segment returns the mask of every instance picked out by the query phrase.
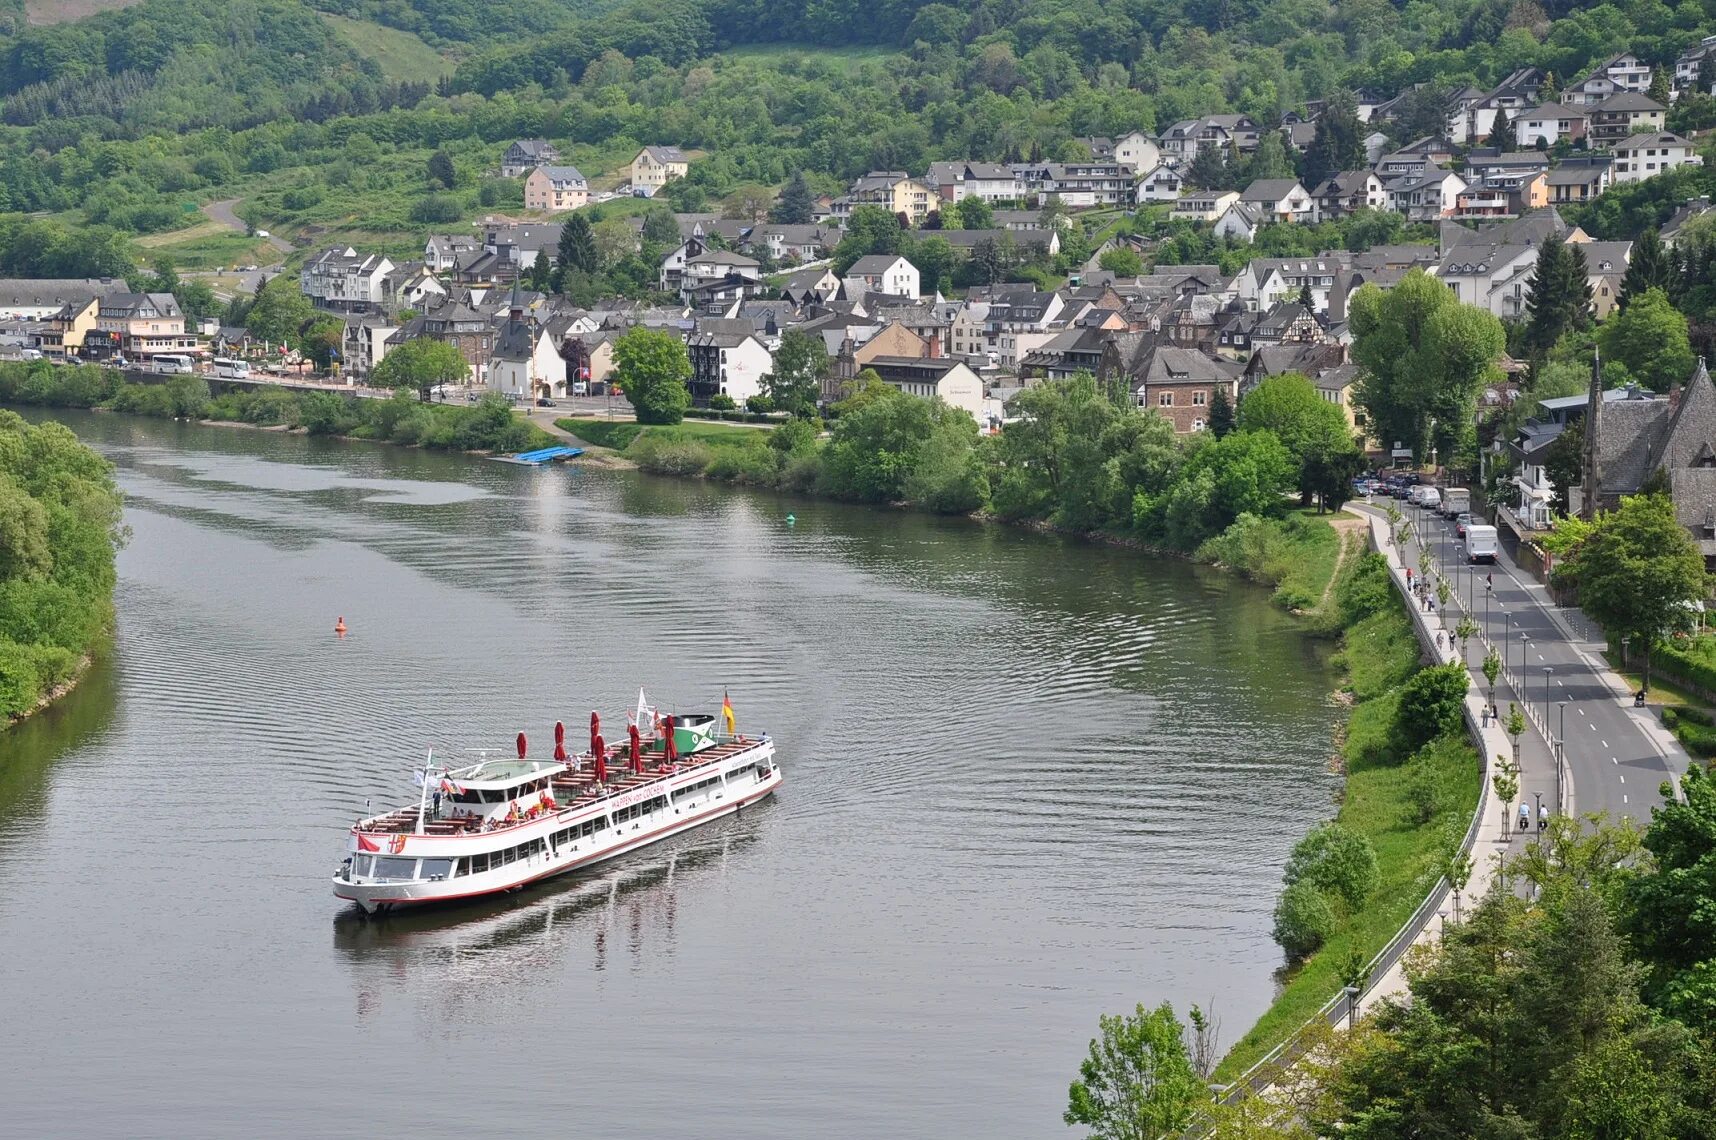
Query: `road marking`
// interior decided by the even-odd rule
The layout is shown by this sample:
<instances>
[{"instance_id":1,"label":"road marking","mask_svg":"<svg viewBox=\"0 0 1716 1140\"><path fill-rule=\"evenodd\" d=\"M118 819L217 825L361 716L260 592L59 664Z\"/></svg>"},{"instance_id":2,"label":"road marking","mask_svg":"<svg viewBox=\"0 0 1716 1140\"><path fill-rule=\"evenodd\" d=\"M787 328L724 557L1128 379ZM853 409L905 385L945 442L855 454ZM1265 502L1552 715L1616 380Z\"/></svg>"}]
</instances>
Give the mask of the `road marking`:
<instances>
[{"instance_id":1,"label":"road marking","mask_svg":"<svg viewBox=\"0 0 1716 1140\"><path fill-rule=\"evenodd\" d=\"M1624 794L1623 797L1623 804L1629 803L1629 797Z\"/></svg>"},{"instance_id":2,"label":"road marking","mask_svg":"<svg viewBox=\"0 0 1716 1140\"><path fill-rule=\"evenodd\" d=\"M1601 745L1605 748L1609 747L1605 739L1604 741L1601 741Z\"/></svg>"},{"instance_id":3,"label":"road marking","mask_svg":"<svg viewBox=\"0 0 1716 1140\"><path fill-rule=\"evenodd\" d=\"M1611 762L1618 765L1618 759L1614 757L1611 757Z\"/></svg>"},{"instance_id":4,"label":"road marking","mask_svg":"<svg viewBox=\"0 0 1716 1140\"><path fill-rule=\"evenodd\" d=\"M1561 685L1559 686L1565 687L1565 683L1563 680L1557 679L1556 684Z\"/></svg>"},{"instance_id":5,"label":"road marking","mask_svg":"<svg viewBox=\"0 0 1716 1140\"><path fill-rule=\"evenodd\" d=\"M1625 778L1623 774L1619 776L1620 781L1624 786L1625 782Z\"/></svg>"}]
</instances>

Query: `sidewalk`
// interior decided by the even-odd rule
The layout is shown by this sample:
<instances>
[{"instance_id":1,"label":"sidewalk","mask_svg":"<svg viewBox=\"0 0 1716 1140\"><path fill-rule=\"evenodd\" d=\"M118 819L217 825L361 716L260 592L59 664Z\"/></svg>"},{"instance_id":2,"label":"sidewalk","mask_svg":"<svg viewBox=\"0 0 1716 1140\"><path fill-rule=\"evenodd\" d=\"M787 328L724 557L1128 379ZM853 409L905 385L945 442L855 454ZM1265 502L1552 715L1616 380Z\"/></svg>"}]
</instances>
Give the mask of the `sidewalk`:
<instances>
[{"instance_id":1,"label":"sidewalk","mask_svg":"<svg viewBox=\"0 0 1716 1140\"><path fill-rule=\"evenodd\" d=\"M1509 826L1522 801L1529 805L1535 823L1539 799L1554 813L1556 793L1555 770L1550 748L1535 722L1520 738L1520 797L1508 806L1494 795L1492 779L1502 761L1511 763L1514 744L1498 723L1482 724L1482 711L1488 699L1488 683L1480 669L1489 644L1481 632L1467 647L1467 667L1474 680L1465 700L1465 712L1472 738L1481 749L1484 768L1474 834L1468 833L1473 871L1460 897L1462 908L1488 891L1502 857L1520 854L1535 831L1520 834ZM1457 639L1448 636L1443 647L1436 647L1436 634L1442 627L1443 617L1426 611L1408 589L1405 570L1411 565L1417 576L1418 543L1406 541L1403 551L1390 544L1388 520L1374 508L1348 504L1368 517L1374 547L1386 557L1392 579L1403 597L1428 656L1438 664L1458 660L1461 651ZM1359 1000L1360 1013L1368 1013L1379 1000L1406 992L1406 981L1398 953ZM1455 914L1452 892L1441 890L1409 946L1437 939L1446 920ZM1524 707L1507 676L1498 679L1495 702L1505 720L1510 701ZM1446 618L1450 630L1457 625L1463 610L1451 600Z\"/></svg>"}]
</instances>

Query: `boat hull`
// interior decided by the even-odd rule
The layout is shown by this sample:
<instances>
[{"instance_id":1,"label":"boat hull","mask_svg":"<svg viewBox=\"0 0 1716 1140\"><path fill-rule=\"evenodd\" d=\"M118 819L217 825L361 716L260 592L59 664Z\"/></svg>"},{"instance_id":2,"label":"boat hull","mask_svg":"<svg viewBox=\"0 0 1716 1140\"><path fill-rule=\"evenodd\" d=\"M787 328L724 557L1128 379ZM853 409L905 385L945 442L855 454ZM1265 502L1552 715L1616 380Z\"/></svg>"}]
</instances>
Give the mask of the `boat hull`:
<instances>
[{"instance_id":1,"label":"boat hull","mask_svg":"<svg viewBox=\"0 0 1716 1140\"><path fill-rule=\"evenodd\" d=\"M777 765L753 785L710 800L680 815L670 808L640 818L623 828L608 828L589 843L573 844L511 863L501 870L447 879L363 882L336 874L332 881L335 897L354 903L367 914L464 902L519 890L533 883L594 866L731 815L772 795L783 779Z\"/></svg>"}]
</instances>

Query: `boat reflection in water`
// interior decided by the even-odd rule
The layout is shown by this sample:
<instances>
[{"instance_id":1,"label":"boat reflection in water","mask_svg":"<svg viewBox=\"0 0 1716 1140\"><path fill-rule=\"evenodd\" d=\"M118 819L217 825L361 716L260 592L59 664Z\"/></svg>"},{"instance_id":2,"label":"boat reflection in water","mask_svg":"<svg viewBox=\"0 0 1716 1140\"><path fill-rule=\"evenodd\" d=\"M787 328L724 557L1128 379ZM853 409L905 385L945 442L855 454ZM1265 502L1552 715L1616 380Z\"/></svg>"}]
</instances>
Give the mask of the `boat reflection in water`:
<instances>
[{"instance_id":1,"label":"boat reflection in water","mask_svg":"<svg viewBox=\"0 0 1716 1140\"><path fill-rule=\"evenodd\" d=\"M712 882L726 875L730 861L758 842L764 804L755 811L717 823L609 868L573 878L555 880L506 896L452 910L422 910L367 917L353 910L343 910L333 919L334 947L354 969L360 1020L380 1013L385 998L396 997L412 1004L431 993L441 1012L492 1007L498 984L528 983L548 969L560 972L585 966L600 974L615 956L673 955L679 889L687 880Z\"/></svg>"}]
</instances>

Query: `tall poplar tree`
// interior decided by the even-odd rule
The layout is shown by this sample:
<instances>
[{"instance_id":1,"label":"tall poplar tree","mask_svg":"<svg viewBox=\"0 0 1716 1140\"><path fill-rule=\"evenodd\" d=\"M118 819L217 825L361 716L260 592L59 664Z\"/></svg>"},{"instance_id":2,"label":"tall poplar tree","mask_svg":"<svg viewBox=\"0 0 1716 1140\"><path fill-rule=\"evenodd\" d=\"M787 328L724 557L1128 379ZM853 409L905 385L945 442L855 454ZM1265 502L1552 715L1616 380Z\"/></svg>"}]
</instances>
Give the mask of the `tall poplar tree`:
<instances>
[{"instance_id":1,"label":"tall poplar tree","mask_svg":"<svg viewBox=\"0 0 1716 1140\"><path fill-rule=\"evenodd\" d=\"M600 270L600 258L588 219L583 213L574 211L563 226L557 248L559 265L563 273L575 271L593 275Z\"/></svg>"},{"instance_id":2,"label":"tall poplar tree","mask_svg":"<svg viewBox=\"0 0 1716 1140\"><path fill-rule=\"evenodd\" d=\"M1568 330L1588 327L1591 295L1583 252L1552 234L1546 236L1538 251L1537 261L1528 283L1530 294L1527 304L1526 345L1534 357L1542 357Z\"/></svg>"},{"instance_id":3,"label":"tall poplar tree","mask_svg":"<svg viewBox=\"0 0 1716 1140\"><path fill-rule=\"evenodd\" d=\"M1314 189L1318 183L1342 171L1358 169L1364 167L1363 127L1356 114L1352 97L1343 91L1332 99L1316 123L1316 130L1303 158L1302 169L1305 188Z\"/></svg>"}]
</instances>

